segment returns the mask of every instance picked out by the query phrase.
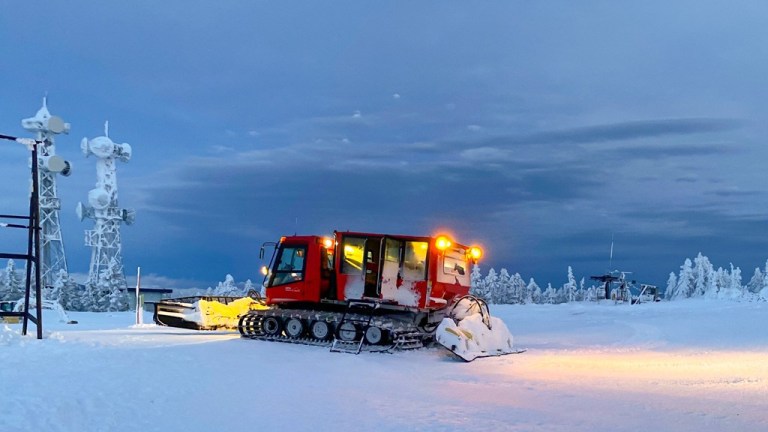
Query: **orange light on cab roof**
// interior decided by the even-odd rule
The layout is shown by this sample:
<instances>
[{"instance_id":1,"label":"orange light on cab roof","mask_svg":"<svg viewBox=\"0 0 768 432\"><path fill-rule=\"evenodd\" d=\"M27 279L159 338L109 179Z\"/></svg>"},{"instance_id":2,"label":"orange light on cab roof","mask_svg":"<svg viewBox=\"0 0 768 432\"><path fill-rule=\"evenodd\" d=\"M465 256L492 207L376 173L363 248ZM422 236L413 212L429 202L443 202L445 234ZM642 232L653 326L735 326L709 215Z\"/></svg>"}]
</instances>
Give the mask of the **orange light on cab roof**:
<instances>
[{"instance_id":1,"label":"orange light on cab roof","mask_svg":"<svg viewBox=\"0 0 768 432\"><path fill-rule=\"evenodd\" d=\"M477 246L473 246L469 249L468 254L472 260L476 261L480 259L482 257L483 253L482 249Z\"/></svg>"},{"instance_id":2,"label":"orange light on cab roof","mask_svg":"<svg viewBox=\"0 0 768 432\"><path fill-rule=\"evenodd\" d=\"M446 236L442 235L437 237L435 241L435 245L438 250L443 251L445 250L452 245L452 241Z\"/></svg>"},{"instance_id":3,"label":"orange light on cab roof","mask_svg":"<svg viewBox=\"0 0 768 432\"><path fill-rule=\"evenodd\" d=\"M329 249L333 247L334 241L330 238L323 238L323 244L326 249Z\"/></svg>"}]
</instances>

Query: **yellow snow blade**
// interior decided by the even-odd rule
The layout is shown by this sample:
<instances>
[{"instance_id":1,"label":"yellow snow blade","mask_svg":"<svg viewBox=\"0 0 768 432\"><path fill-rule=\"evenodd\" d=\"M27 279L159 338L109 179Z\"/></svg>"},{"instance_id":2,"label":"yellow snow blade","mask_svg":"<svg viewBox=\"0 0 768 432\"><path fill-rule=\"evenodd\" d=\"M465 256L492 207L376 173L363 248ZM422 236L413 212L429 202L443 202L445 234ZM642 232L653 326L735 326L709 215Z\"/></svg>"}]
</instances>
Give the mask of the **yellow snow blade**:
<instances>
[{"instance_id":1,"label":"yellow snow blade","mask_svg":"<svg viewBox=\"0 0 768 432\"><path fill-rule=\"evenodd\" d=\"M212 328L237 329L239 318L250 310L270 309L269 307L262 304L250 297L244 297L225 304L217 301L199 300L198 308L199 308L203 322L203 327Z\"/></svg>"}]
</instances>

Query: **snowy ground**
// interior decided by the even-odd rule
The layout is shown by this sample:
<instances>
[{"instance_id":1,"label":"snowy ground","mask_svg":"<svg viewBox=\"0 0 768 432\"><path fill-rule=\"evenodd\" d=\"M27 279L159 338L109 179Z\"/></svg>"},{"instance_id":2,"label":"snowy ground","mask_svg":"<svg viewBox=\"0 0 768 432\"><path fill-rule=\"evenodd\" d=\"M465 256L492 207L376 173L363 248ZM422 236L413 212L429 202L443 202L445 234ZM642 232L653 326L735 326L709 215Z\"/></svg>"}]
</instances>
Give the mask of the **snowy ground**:
<instances>
[{"instance_id":1,"label":"snowy ground","mask_svg":"<svg viewBox=\"0 0 768 432\"><path fill-rule=\"evenodd\" d=\"M415 430L556 431L766 431L768 422L768 303L734 303L693 301L637 305L591 304L496 306L491 311L505 321L516 338L516 346L529 348L524 354L460 363L437 348L391 354L338 354L323 348L240 339L236 334L196 332L150 326L132 328L133 314L71 313L78 325L58 323L56 315L46 313L46 340L18 337L19 325L0 325L0 431L233 431L237 430L286 431L360 430L393 431Z\"/></svg>"}]
</instances>

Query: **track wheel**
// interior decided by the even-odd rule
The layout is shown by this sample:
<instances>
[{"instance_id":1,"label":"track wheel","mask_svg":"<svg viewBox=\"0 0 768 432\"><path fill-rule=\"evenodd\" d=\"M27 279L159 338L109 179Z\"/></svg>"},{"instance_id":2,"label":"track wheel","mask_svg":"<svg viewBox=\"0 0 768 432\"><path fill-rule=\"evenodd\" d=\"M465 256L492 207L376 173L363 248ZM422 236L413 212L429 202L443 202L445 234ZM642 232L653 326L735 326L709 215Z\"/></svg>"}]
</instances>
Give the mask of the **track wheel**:
<instances>
[{"instance_id":1,"label":"track wheel","mask_svg":"<svg viewBox=\"0 0 768 432\"><path fill-rule=\"evenodd\" d=\"M364 335L366 343L373 345L377 345L382 343L384 339L384 332L380 327L371 326L366 330Z\"/></svg>"},{"instance_id":2,"label":"track wheel","mask_svg":"<svg viewBox=\"0 0 768 432\"><path fill-rule=\"evenodd\" d=\"M282 330L282 323L279 317L272 316L268 316L263 319L262 324L262 328L264 333L268 336L277 336L281 334Z\"/></svg>"},{"instance_id":3,"label":"track wheel","mask_svg":"<svg viewBox=\"0 0 768 432\"><path fill-rule=\"evenodd\" d=\"M300 319L296 318L289 318L285 323L285 331L289 338L299 338L304 332L305 328L304 324Z\"/></svg>"},{"instance_id":4,"label":"track wheel","mask_svg":"<svg viewBox=\"0 0 768 432\"><path fill-rule=\"evenodd\" d=\"M312 337L319 340L327 340L332 332L329 323L322 321L315 321L310 324L309 332Z\"/></svg>"},{"instance_id":5,"label":"track wheel","mask_svg":"<svg viewBox=\"0 0 768 432\"><path fill-rule=\"evenodd\" d=\"M338 328L338 338L343 341L355 341L358 337L358 329L353 323L349 322L343 322Z\"/></svg>"},{"instance_id":6,"label":"track wheel","mask_svg":"<svg viewBox=\"0 0 768 432\"><path fill-rule=\"evenodd\" d=\"M261 317L257 315L253 314L245 314L239 319L238 329L241 334L246 337L252 337L258 333L257 328L257 324L260 323Z\"/></svg>"}]
</instances>

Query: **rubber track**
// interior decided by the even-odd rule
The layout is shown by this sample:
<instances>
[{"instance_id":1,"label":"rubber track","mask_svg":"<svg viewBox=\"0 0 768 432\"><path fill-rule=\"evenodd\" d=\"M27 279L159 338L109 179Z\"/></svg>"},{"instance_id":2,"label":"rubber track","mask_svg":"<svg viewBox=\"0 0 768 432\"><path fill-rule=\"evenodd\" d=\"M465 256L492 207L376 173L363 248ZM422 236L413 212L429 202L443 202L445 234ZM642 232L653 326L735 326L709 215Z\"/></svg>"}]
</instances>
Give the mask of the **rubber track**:
<instances>
[{"instance_id":1,"label":"rubber track","mask_svg":"<svg viewBox=\"0 0 768 432\"><path fill-rule=\"evenodd\" d=\"M252 311L242 317L239 322L238 330L243 337L258 340L273 341L327 347L331 347L334 339L334 334L344 314L336 312L302 311L292 310L272 309L274 310ZM371 321L371 325L388 331L392 343L384 345L370 345L364 342L362 350L368 352L380 352L396 350L407 350L424 348L424 339L432 335L419 330L414 324L389 318L385 316L375 316ZM280 335L265 335L261 326L263 319L270 316L279 317L283 325L288 318L300 318L306 326L304 333L305 337L295 338L288 337L283 330ZM324 321L330 324L332 333L324 340L308 337L309 324L313 321ZM363 315L347 313L347 321L367 321L368 317ZM340 340L336 343L347 343L357 345L360 341L346 342Z\"/></svg>"}]
</instances>

